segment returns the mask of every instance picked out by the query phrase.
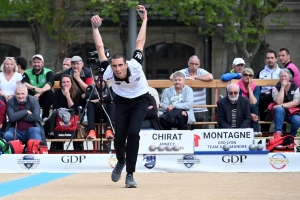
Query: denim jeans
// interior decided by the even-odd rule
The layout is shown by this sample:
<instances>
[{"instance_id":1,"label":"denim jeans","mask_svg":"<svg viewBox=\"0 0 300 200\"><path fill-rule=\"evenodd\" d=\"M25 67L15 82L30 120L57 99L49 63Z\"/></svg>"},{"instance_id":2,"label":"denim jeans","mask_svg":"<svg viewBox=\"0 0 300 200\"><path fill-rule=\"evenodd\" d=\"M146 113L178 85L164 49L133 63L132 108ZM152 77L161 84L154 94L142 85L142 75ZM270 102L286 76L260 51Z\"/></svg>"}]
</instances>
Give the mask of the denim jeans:
<instances>
[{"instance_id":1,"label":"denim jeans","mask_svg":"<svg viewBox=\"0 0 300 200\"><path fill-rule=\"evenodd\" d=\"M26 142L30 139L33 139L42 140L40 127L31 127L27 130L29 131L23 131L17 130L16 133L16 137L15 139L19 139L22 143L28 143ZM14 127L10 127L4 134L3 138L8 142L9 141L14 140L14 137L15 129Z\"/></svg>"},{"instance_id":2,"label":"denim jeans","mask_svg":"<svg viewBox=\"0 0 300 200\"><path fill-rule=\"evenodd\" d=\"M259 116L259 114L258 107L254 104L250 104L250 113L252 113L258 116ZM251 125L254 131L255 132L259 132L259 126L258 121L256 122L251 120Z\"/></svg>"},{"instance_id":3,"label":"denim jeans","mask_svg":"<svg viewBox=\"0 0 300 200\"><path fill-rule=\"evenodd\" d=\"M300 126L300 116L298 115L287 116L284 108L282 107L278 107L274 109L274 116L275 132L277 131L281 131L282 133L282 127L283 123L285 120L291 124L292 125L291 127L290 134L294 136L296 135L297 131Z\"/></svg>"}]
</instances>

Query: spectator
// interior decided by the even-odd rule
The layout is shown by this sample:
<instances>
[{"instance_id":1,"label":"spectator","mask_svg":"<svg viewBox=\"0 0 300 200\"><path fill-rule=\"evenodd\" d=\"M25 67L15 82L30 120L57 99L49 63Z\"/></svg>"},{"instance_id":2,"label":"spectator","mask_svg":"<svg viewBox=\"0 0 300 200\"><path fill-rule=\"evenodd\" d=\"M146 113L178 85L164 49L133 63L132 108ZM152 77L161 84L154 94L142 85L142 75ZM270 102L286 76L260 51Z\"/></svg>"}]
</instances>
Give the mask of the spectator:
<instances>
[{"instance_id":1,"label":"spectator","mask_svg":"<svg viewBox=\"0 0 300 200\"><path fill-rule=\"evenodd\" d=\"M15 59L10 57L7 57L1 66L0 81L0 100L4 101L2 102L7 102L9 99L13 97L15 90L17 84L21 82L22 78L22 76L19 72L18 74L18 68L16 64Z\"/></svg>"},{"instance_id":2,"label":"spectator","mask_svg":"<svg viewBox=\"0 0 300 200\"><path fill-rule=\"evenodd\" d=\"M79 113L78 107L80 106L82 100L81 96L81 92L78 89L73 79L69 75L65 74L64 73L61 77L59 84L60 84L60 88L56 90L55 90L54 94L53 103L53 112L49 119L45 122L44 126L45 132L48 136L49 137L53 137L54 135L55 123L56 125L57 111L60 108L74 109L76 115ZM50 149L53 150L63 150L63 143L61 142L53 142ZM74 150L82 150L80 149L75 149L79 145L74 145Z\"/></svg>"},{"instance_id":3,"label":"spectator","mask_svg":"<svg viewBox=\"0 0 300 200\"><path fill-rule=\"evenodd\" d=\"M279 79L279 74L280 70L281 70L277 64L277 54L276 52L272 50L268 50L265 55L265 58L266 66L258 73L256 78L261 79ZM260 94L258 107L261 120L265 120L266 116L266 112L265 111L268 107L269 104L273 102L272 93L272 86L263 86L262 85ZM268 124L261 124L261 132L269 132L270 125Z\"/></svg>"},{"instance_id":4,"label":"spectator","mask_svg":"<svg viewBox=\"0 0 300 200\"><path fill-rule=\"evenodd\" d=\"M170 130L174 125L179 130L188 130L187 124L191 124L195 122L195 119L193 109L193 90L189 86L185 85L185 76L182 72L178 71L173 74L173 81L174 85L169 88L165 89L162 96L162 109L163 113L160 120L162 127L166 130Z\"/></svg>"},{"instance_id":5,"label":"spectator","mask_svg":"<svg viewBox=\"0 0 300 200\"><path fill-rule=\"evenodd\" d=\"M232 67L233 69L228 73L222 75L221 78L222 81L229 81L233 79L239 79L243 76L241 76L242 70L243 70L245 65L245 61L241 58L235 58L233 61Z\"/></svg>"},{"instance_id":6,"label":"spectator","mask_svg":"<svg viewBox=\"0 0 300 200\"><path fill-rule=\"evenodd\" d=\"M59 81L63 72L68 69L71 68L71 58L65 58L63 61L62 66L63 64L62 70L54 74L54 81Z\"/></svg>"},{"instance_id":7,"label":"spectator","mask_svg":"<svg viewBox=\"0 0 300 200\"><path fill-rule=\"evenodd\" d=\"M113 130L112 126L114 126L114 117L115 107L113 103L113 100L116 94L115 94L110 86L104 81L102 83L102 93L103 99L102 103L103 103L101 108L100 100L98 94L100 94L100 78L99 80L97 75L95 78L96 86L95 90L97 91L91 96L91 99L87 106L87 116L88 122L87 129L89 133L87 137L88 138L96 138L95 127L95 122L100 122L100 120L103 120L103 122L106 122L105 137L108 139L114 139ZM88 98L92 89L92 85L89 85L87 89L86 96ZM104 113L103 108L104 106L104 108L106 112L105 111Z\"/></svg>"},{"instance_id":8,"label":"spectator","mask_svg":"<svg viewBox=\"0 0 300 200\"><path fill-rule=\"evenodd\" d=\"M239 96L240 89L238 85L234 83L227 85L227 96L218 100L217 105L217 118L218 128L249 128L249 127L251 120L250 110L249 103L249 99L246 98L242 96Z\"/></svg>"},{"instance_id":9,"label":"spectator","mask_svg":"<svg viewBox=\"0 0 300 200\"><path fill-rule=\"evenodd\" d=\"M300 74L299 70L295 65L290 59L290 54L289 50L285 48L281 48L279 51L279 58L280 62L284 65L284 68L286 68L291 71L289 72L291 73L293 82L299 87L300 87Z\"/></svg>"},{"instance_id":10,"label":"spectator","mask_svg":"<svg viewBox=\"0 0 300 200\"><path fill-rule=\"evenodd\" d=\"M285 120L291 124L290 134L294 136L296 135L297 131L300 126L300 118L299 114L292 115L288 116L287 112L290 108L294 108L299 107L300 99L299 89L297 85L292 81L292 75L288 69L286 68L285 68L280 71L280 80L278 84L272 89L272 94L274 102L277 105L273 105L275 130L276 134L282 135L282 127L283 123Z\"/></svg>"},{"instance_id":11,"label":"spectator","mask_svg":"<svg viewBox=\"0 0 300 200\"><path fill-rule=\"evenodd\" d=\"M33 96L37 98L39 103L40 107L42 107L42 118L44 122L48 119L51 105L52 105L53 97L53 93L52 89L51 89L54 83L53 78L53 72L49 69L44 67L44 60L42 55L38 54L37 54L32 57L33 68L29 69L26 70L23 77L22 81L26 86L28 90L28 94Z\"/></svg>"},{"instance_id":12,"label":"spectator","mask_svg":"<svg viewBox=\"0 0 300 200\"><path fill-rule=\"evenodd\" d=\"M27 68L27 61L24 57L18 56L14 58L16 59L15 60L18 67L18 72L23 76L24 73Z\"/></svg>"},{"instance_id":13,"label":"spectator","mask_svg":"<svg viewBox=\"0 0 300 200\"><path fill-rule=\"evenodd\" d=\"M188 64L188 68L187 68L180 70L186 77L184 78L187 80L199 80L206 81L208 82L213 80L213 75L200 67L201 63L200 64L200 59L195 55L194 55L189 58ZM206 88L193 88L194 101L193 104L198 105L206 105ZM205 121L208 117L208 112L207 108L194 108L194 114L196 121ZM192 125L192 129L208 128L203 125ZM170 77L171 81L173 78L173 73Z\"/></svg>"},{"instance_id":14,"label":"spectator","mask_svg":"<svg viewBox=\"0 0 300 200\"><path fill-rule=\"evenodd\" d=\"M141 126L141 130L163 130L163 128L160 124L157 113L158 113L158 109L157 107L155 98L151 95L150 96L150 100L147 112L145 117L143 121Z\"/></svg>"},{"instance_id":15,"label":"spectator","mask_svg":"<svg viewBox=\"0 0 300 200\"><path fill-rule=\"evenodd\" d=\"M3 138L3 131L5 130L6 122L6 105L1 99L0 101L0 138Z\"/></svg>"},{"instance_id":16,"label":"spectator","mask_svg":"<svg viewBox=\"0 0 300 200\"><path fill-rule=\"evenodd\" d=\"M244 97L249 99L251 116L251 124L254 130L254 135L257 136L262 136L262 134L259 130L259 126L258 122L259 118L258 119L259 114L257 104L258 106L259 101L260 87L252 81L253 79L254 73L252 69L250 68L244 68L242 71L242 78L236 83L240 88L240 94Z\"/></svg>"},{"instance_id":17,"label":"spectator","mask_svg":"<svg viewBox=\"0 0 300 200\"><path fill-rule=\"evenodd\" d=\"M45 138L44 129L43 129L40 117L40 109L37 98L32 96L28 95L27 87L23 84L17 84L15 91L15 96L10 99L7 103L7 115L9 120L3 137L6 141L10 141L15 139L19 139L22 143L26 144L29 139L34 139L41 140L44 142L46 142Z\"/></svg>"}]
</instances>

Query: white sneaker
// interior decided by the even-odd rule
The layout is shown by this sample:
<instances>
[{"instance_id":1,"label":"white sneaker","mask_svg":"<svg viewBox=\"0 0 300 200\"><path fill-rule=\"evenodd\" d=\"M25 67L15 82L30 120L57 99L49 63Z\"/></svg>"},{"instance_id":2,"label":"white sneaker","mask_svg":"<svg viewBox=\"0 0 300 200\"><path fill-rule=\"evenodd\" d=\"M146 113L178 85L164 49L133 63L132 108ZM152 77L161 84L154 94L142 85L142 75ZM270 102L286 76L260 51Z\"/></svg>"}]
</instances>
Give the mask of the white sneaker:
<instances>
[{"instance_id":1,"label":"white sneaker","mask_svg":"<svg viewBox=\"0 0 300 200\"><path fill-rule=\"evenodd\" d=\"M254 136L257 137L262 137L262 133L260 132L254 132Z\"/></svg>"}]
</instances>

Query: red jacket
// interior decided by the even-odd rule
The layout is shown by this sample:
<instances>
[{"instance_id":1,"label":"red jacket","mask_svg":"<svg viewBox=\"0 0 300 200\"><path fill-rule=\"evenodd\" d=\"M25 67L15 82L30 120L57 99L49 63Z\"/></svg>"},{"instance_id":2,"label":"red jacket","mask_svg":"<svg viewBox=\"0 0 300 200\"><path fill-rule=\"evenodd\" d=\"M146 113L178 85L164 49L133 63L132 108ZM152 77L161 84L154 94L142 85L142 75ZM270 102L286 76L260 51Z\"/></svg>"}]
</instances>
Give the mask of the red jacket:
<instances>
[{"instance_id":1,"label":"red jacket","mask_svg":"<svg viewBox=\"0 0 300 200\"><path fill-rule=\"evenodd\" d=\"M3 124L3 128L4 126L5 125L7 121L6 120L6 105L1 99L0 102L0 124Z\"/></svg>"}]
</instances>

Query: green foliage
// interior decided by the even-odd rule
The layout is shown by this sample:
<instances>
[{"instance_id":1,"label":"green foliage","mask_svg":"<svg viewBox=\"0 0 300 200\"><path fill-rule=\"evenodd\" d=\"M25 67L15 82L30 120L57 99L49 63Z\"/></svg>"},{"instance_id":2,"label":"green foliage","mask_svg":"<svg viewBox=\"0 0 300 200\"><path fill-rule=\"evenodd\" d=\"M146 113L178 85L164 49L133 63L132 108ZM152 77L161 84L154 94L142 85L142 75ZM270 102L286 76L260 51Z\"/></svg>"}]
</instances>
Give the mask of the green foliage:
<instances>
[{"instance_id":1,"label":"green foliage","mask_svg":"<svg viewBox=\"0 0 300 200\"><path fill-rule=\"evenodd\" d=\"M297 140L296 143L297 147L296 145L296 152L300 152L300 140ZM300 137L300 128L298 128L297 132L296 137Z\"/></svg>"}]
</instances>

